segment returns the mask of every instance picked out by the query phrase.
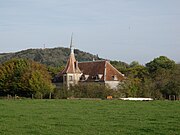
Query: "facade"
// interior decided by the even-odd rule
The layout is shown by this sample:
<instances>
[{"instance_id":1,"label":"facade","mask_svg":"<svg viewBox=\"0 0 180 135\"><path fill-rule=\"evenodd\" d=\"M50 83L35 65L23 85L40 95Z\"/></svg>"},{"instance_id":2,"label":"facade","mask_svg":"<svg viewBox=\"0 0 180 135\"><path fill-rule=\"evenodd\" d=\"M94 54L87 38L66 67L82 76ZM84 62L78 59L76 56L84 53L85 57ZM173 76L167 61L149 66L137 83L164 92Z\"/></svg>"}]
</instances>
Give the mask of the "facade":
<instances>
[{"instance_id":1,"label":"facade","mask_svg":"<svg viewBox=\"0 0 180 135\"><path fill-rule=\"evenodd\" d=\"M57 86L60 86L62 84L67 86L68 88L70 85L74 85L80 83L90 83L94 82L98 83L102 83L109 87L113 89L117 88L118 85L125 79L124 75L111 65L109 61L105 60L95 61L84 62L80 62L76 61L74 53L74 49L72 45L72 40L70 46L71 52L65 68L65 69L58 74L55 78L55 82Z\"/></svg>"}]
</instances>

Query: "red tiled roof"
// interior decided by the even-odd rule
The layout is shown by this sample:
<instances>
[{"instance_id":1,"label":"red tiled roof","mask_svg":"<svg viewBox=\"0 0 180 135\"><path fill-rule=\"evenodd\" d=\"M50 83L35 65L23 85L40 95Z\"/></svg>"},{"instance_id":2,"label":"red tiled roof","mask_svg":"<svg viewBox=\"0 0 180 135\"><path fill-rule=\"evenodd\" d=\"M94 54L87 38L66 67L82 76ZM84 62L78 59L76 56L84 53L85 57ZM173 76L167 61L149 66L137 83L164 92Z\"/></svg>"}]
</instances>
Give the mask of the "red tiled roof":
<instances>
[{"instance_id":1,"label":"red tiled roof","mask_svg":"<svg viewBox=\"0 0 180 135\"><path fill-rule=\"evenodd\" d=\"M100 81L104 81L105 66L105 61L93 61L91 62L81 62L79 63L79 67L83 74L85 75L89 75L88 80L93 80L93 79L96 75L101 74L103 75L101 79L100 80Z\"/></svg>"},{"instance_id":2,"label":"red tiled roof","mask_svg":"<svg viewBox=\"0 0 180 135\"><path fill-rule=\"evenodd\" d=\"M102 78L99 79L99 81L114 81L114 78L112 77L116 77L118 81L121 81L125 79L125 77L107 61L93 61L91 62L83 62L79 63L79 67L83 74L85 75L89 75L89 77L87 81L93 80L93 78L99 74L102 74Z\"/></svg>"},{"instance_id":3,"label":"red tiled roof","mask_svg":"<svg viewBox=\"0 0 180 135\"><path fill-rule=\"evenodd\" d=\"M81 72L78 66L78 63L75 58L74 53L71 53L69 58L67 62L67 64L65 68L61 73L61 74L70 73L81 73Z\"/></svg>"},{"instance_id":4,"label":"red tiled roof","mask_svg":"<svg viewBox=\"0 0 180 135\"><path fill-rule=\"evenodd\" d=\"M113 81L115 76L117 80L120 81L124 80L125 78L123 74L121 73L114 67L108 62L106 62L106 79L104 80L109 81Z\"/></svg>"}]
</instances>

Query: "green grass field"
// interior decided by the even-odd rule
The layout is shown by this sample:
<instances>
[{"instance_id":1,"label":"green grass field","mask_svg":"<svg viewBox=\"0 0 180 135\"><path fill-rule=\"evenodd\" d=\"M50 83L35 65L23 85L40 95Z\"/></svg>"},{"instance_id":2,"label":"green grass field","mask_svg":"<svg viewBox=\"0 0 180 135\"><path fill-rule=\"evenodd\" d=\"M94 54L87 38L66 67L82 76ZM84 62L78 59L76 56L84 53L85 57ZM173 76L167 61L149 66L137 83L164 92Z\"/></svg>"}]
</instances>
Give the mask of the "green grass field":
<instances>
[{"instance_id":1,"label":"green grass field","mask_svg":"<svg viewBox=\"0 0 180 135\"><path fill-rule=\"evenodd\" d=\"M152 101L148 102L134 101L124 101L116 100L110 101L104 100L100 101L68 100L0 100L0 135L12 135L24 135L28 134L35 135L97 135L130 135L128 134L137 135L180 135L180 101Z\"/></svg>"}]
</instances>

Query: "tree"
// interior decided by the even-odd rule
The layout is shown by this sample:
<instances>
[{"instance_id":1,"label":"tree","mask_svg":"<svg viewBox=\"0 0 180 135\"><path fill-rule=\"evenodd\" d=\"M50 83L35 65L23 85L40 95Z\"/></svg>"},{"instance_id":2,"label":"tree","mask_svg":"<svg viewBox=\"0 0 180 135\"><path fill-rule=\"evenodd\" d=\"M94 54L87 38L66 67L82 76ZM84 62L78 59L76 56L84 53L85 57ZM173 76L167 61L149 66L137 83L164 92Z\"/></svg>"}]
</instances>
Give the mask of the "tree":
<instances>
[{"instance_id":1,"label":"tree","mask_svg":"<svg viewBox=\"0 0 180 135\"><path fill-rule=\"evenodd\" d=\"M123 73L126 73L126 71L129 66L127 63L119 61L110 61L111 64L119 71Z\"/></svg>"},{"instance_id":2,"label":"tree","mask_svg":"<svg viewBox=\"0 0 180 135\"><path fill-rule=\"evenodd\" d=\"M141 65L137 65L136 63L136 66L131 66L133 67L128 68L127 73L126 72L127 79L123 85L123 87L119 87L124 89L123 91L125 94L127 98L129 96L134 97L140 97L144 96L144 90L143 92L144 88L143 85L147 79L148 77L148 73L147 69L143 66Z\"/></svg>"},{"instance_id":3,"label":"tree","mask_svg":"<svg viewBox=\"0 0 180 135\"><path fill-rule=\"evenodd\" d=\"M171 80L172 73L174 72L176 65L174 61L164 56L159 56L161 57L156 58L152 61L146 64L146 66L149 72L149 74L151 78L152 84L153 82L152 95L153 97L158 99L163 98L161 97L167 98L168 94L167 89L167 87ZM170 91L172 90L171 88Z\"/></svg>"},{"instance_id":4,"label":"tree","mask_svg":"<svg viewBox=\"0 0 180 135\"><path fill-rule=\"evenodd\" d=\"M56 67L48 66L47 69L48 67L48 71L52 77L53 78L61 71L65 68L64 66Z\"/></svg>"},{"instance_id":5,"label":"tree","mask_svg":"<svg viewBox=\"0 0 180 135\"><path fill-rule=\"evenodd\" d=\"M166 84L162 91L162 92L166 98L169 98L169 95L175 95L177 100L179 97L180 99L180 65L177 64L175 69L173 71L169 78L170 78L169 80Z\"/></svg>"},{"instance_id":6,"label":"tree","mask_svg":"<svg viewBox=\"0 0 180 135\"><path fill-rule=\"evenodd\" d=\"M130 67L140 66L138 65L140 65L138 61L133 61L130 63Z\"/></svg>"},{"instance_id":7,"label":"tree","mask_svg":"<svg viewBox=\"0 0 180 135\"><path fill-rule=\"evenodd\" d=\"M158 70L163 69L170 70L174 69L176 64L175 63L173 60L171 60L165 56L161 56L157 58L156 58L152 61L146 64L146 66L150 73L154 73Z\"/></svg>"},{"instance_id":8,"label":"tree","mask_svg":"<svg viewBox=\"0 0 180 135\"><path fill-rule=\"evenodd\" d=\"M30 94L41 94L44 96L49 93L53 91L54 87L51 82L51 77L48 72L45 66L33 61L24 59L14 59L10 60L1 65L0 66L0 90L2 94L9 94L13 95L18 94L16 95L28 97L32 95Z\"/></svg>"}]
</instances>

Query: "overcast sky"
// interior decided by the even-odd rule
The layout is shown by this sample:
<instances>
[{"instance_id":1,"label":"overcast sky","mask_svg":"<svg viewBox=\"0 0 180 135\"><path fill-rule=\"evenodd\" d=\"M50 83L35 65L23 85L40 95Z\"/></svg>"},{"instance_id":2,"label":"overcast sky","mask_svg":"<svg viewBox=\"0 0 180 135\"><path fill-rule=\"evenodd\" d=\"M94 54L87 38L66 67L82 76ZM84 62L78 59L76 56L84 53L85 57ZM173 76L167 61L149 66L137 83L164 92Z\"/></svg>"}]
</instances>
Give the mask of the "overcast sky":
<instances>
[{"instance_id":1,"label":"overcast sky","mask_svg":"<svg viewBox=\"0 0 180 135\"><path fill-rule=\"evenodd\" d=\"M44 43L47 48L58 47L69 47L71 33L74 32L74 43L76 48L90 53L97 54L101 57L109 59L123 61L129 63L133 61L138 61L142 64L146 63L159 56L164 55L180 63L180 0L0 0L0 53L5 52L13 52L30 48L42 48Z\"/></svg>"}]
</instances>

